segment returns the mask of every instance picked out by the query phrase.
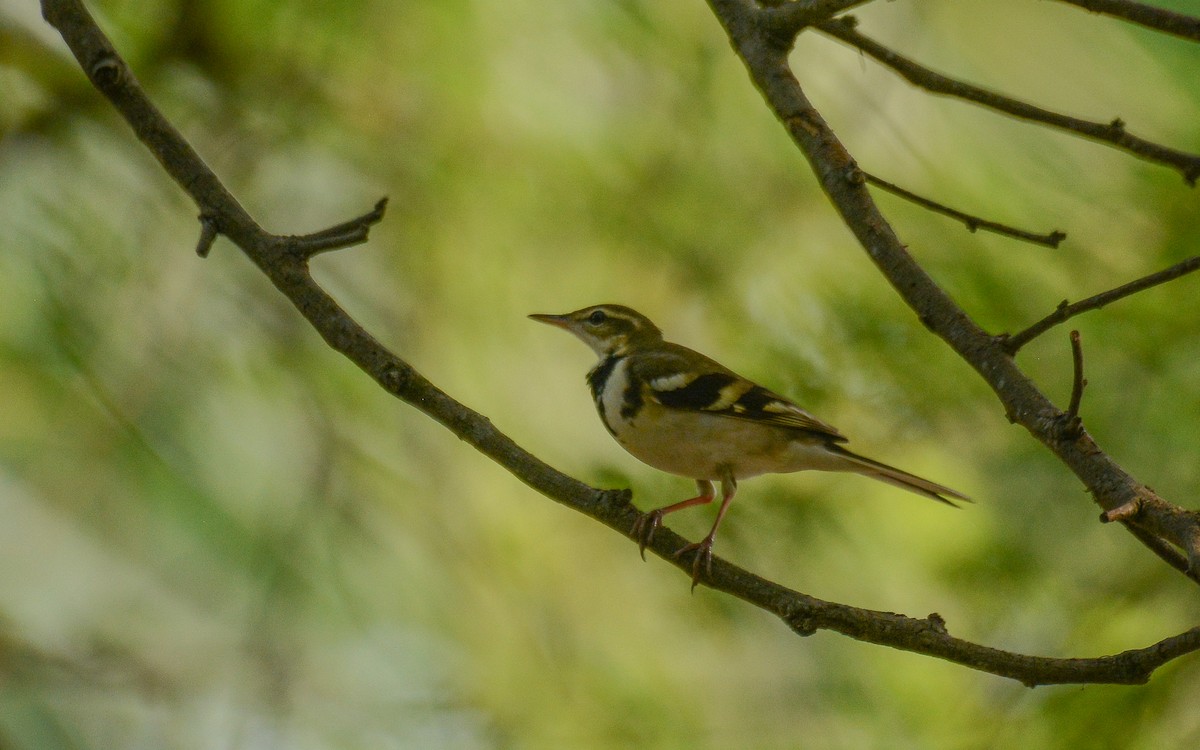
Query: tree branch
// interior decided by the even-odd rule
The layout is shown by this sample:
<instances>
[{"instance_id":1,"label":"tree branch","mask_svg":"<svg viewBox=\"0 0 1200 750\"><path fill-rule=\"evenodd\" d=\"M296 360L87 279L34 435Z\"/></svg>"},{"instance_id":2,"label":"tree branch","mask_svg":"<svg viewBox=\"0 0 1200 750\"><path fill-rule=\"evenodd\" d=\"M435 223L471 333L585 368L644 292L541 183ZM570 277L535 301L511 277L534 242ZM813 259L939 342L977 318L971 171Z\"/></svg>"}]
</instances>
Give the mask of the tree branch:
<instances>
[{"instance_id":1,"label":"tree branch","mask_svg":"<svg viewBox=\"0 0 1200 750\"><path fill-rule=\"evenodd\" d=\"M1072 347L1073 372L1072 387L1069 404L1065 417L1065 429L1073 436L1077 438L1082 435L1082 425L1079 413L1083 392L1087 382L1084 376L1083 367L1083 357L1080 331L1072 330L1070 334L1070 339Z\"/></svg>"},{"instance_id":2,"label":"tree branch","mask_svg":"<svg viewBox=\"0 0 1200 750\"><path fill-rule=\"evenodd\" d=\"M1126 530L1167 564L1183 574L1196 583L1200 583L1200 567L1193 567L1188 556L1180 552L1180 550L1160 537L1133 524L1122 522ZM1100 515L1101 522L1110 522L1115 519L1109 517L1110 511L1106 511Z\"/></svg>"},{"instance_id":3,"label":"tree branch","mask_svg":"<svg viewBox=\"0 0 1200 750\"><path fill-rule=\"evenodd\" d=\"M999 337L1004 350L1011 355L1015 354L1025 345L1050 329L1082 313L1100 308L1136 293L1170 281L1200 269L1200 256L1196 256L1180 262L1162 270L1134 280L1118 287L1092 296L1075 303L1069 303L1065 300L1058 305L1055 310L1024 330L1012 335L1003 334Z\"/></svg>"},{"instance_id":4,"label":"tree branch","mask_svg":"<svg viewBox=\"0 0 1200 750\"><path fill-rule=\"evenodd\" d=\"M1124 122L1118 118L1106 123L1088 121L1054 112L942 75L911 60L858 32L855 19L844 17L816 25L821 31L854 47L895 71L911 83L932 93L970 101L1016 118L1041 123L1109 145L1148 161L1172 167L1179 171L1189 185L1194 186L1200 175L1200 156L1176 150L1138 137L1127 132Z\"/></svg>"},{"instance_id":5,"label":"tree branch","mask_svg":"<svg viewBox=\"0 0 1200 750\"><path fill-rule=\"evenodd\" d=\"M793 37L806 27L824 22L852 8L871 2L873 0L764 0L761 4L763 25L779 35Z\"/></svg>"},{"instance_id":6,"label":"tree branch","mask_svg":"<svg viewBox=\"0 0 1200 750\"><path fill-rule=\"evenodd\" d=\"M1060 429L1065 416L1015 363L1000 337L989 335L961 309L910 255L872 199L862 172L818 111L810 103L786 61L790 47L762 30L751 0L708 0L755 84L809 162L827 196L874 263L926 327L940 337L987 382L1002 403L1010 420L1019 424L1054 453L1084 484L1104 511L1136 501L1136 511L1126 522L1173 544L1187 555L1191 572L1200 564L1200 514L1169 504L1119 466L1083 429L1076 437Z\"/></svg>"},{"instance_id":7,"label":"tree branch","mask_svg":"<svg viewBox=\"0 0 1200 750\"><path fill-rule=\"evenodd\" d=\"M629 503L629 492L597 490L559 472L527 452L494 427L488 419L455 401L374 339L314 282L306 266L311 249L327 240L356 238L382 216L382 201L372 212L314 235L291 237L269 234L256 224L151 102L78 0L42 0L43 15L62 35L86 72L97 70L97 61L102 61L103 75L88 73L176 181L200 207L202 231L200 247L204 251L218 232L236 243L296 307L332 348L346 356L390 393L421 410L534 489L609 526L628 537L637 512ZM802 636L825 628L864 641L937 657L1031 685L1094 682L1133 684L1145 682L1158 666L1200 648L1200 628L1194 628L1144 648L1092 659L1067 659L1027 656L985 647L950 636L940 615L919 619L827 602L797 593L715 558L710 585L774 613ZM649 549L683 570L688 566L672 555L684 540L662 528ZM991 341L980 330L978 339Z\"/></svg>"},{"instance_id":8,"label":"tree branch","mask_svg":"<svg viewBox=\"0 0 1200 750\"><path fill-rule=\"evenodd\" d=\"M999 223L968 214L916 194L864 171L863 176L868 183L930 210L950 217L963 223L972 233L980 229L1045 246L1055 248L1066 238L1067 234L1059 230L1055 230L1047 234L1038 234Z\"/></svg>"},{"instance_id":9,"label":"tree branch","mask_svg":"<svg viewBox=\"0 0 1200 750\"><path fill-rule=\"evenodd\" d=\"M1154 30L1200 42L1200 18L1190 16L1128 0L1059 0L1063 2L1080 7L1095 13L1113 16Z\"/></svg>"},{"instance_id":10,"label":"tree branch","mask_svg":"<svg viewBox=\"0 0 1200 750\"><path fill-rule=\"evenodd\" d=\"M368 238L370 227L382 220L389 199L385 197L379 200L371 211L342 223L314 233L285 238L290 252L299 259L307 261L319 253L348 247L365 242Z\"/></svg>"}]
</instances>

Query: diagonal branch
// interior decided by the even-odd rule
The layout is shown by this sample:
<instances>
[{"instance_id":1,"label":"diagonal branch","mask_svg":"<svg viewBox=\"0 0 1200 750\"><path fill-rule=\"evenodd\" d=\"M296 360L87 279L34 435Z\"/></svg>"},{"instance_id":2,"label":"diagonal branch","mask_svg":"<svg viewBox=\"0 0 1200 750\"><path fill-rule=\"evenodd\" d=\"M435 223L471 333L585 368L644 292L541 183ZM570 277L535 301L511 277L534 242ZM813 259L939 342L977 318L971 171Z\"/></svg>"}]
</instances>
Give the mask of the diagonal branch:
<instances>
[{"instance_id":1,"label":"diagonal branch","mask_svg":"<svg viewBox=\"0 0 1200 750\"><path fill-rule=\"evenodd\" d=\"M1038 234L965 213L914 193L864 171L863 176L868 183L923 207L961 222L972 232L982 229L1013 238L1049 247L1057 248L1067 235L1058 229L1046 234Z\"/></svg>"},{"instance_id":2,"label":"diagonal branch","mask_svg":"<svg viewBox=\"0 0 1200 750\"><path fill-rule=\"evenodd\" d=\"M1170 281L1200 269L1200 256L1196 256L1180 262L1160 271L1148 275L1107 291L1097 294L1075 303L1069 303L1065 300L1057 306L1055 310L1027 328L1015 334L1001 336L1002 346L1010 355L1015 354L1025 345L1050 329L1082 313L1100 308L1136 293Z\"/></svg>"},{"instance_id":3,"label":"diagonal branch","mask_svg":"<svg viewBox=\"0 0 1200 750\"><path fill-rule=\"evenodd\" d=\"M1106 123L1085 120L1050 111L944 75L925 67L858 32L853 18L844 17L817 25L821 31L858 49L896 72L911 83L932 93L963 99L1020 119L1041 123L1109 145L1148 161L1172 167L1179 171L1189 185L1194 186L1200 175L1200 156L1176 150L1132 135L1125 128L1124 122L1119 118Z\"/></svg>"},{"instance_id":4,"label":"diagonal branch","mask_svg":"<svg viewBox=\"0 0 1200 750\"><path fill-rule=\"evenodd\" d=\"M1188 572L1200 571L1200 514L1168 503L1118 465L1084 430L1077 436L1061 429L1066 415L1047 398L1013 360L1000 338L988 334L937 284L909 253L872 199L861 171L827 123L807 98L787 63L789 47L762 31L751 0L708 0L755 84L809 162L827 196L874 263L925 326L941 338L990 385L1012 421L1020 424L1076 474L1104 510L1127 506L1135 508L1125 522L1172 544L1186 556Z\"/></svg>"},{"instance_id":5,"label":"diagonal branch","mask_svg":"<svg viewBox=\"0 0 1200 750\"><path fill-rule=\"evenodd\" d=\"M59 30L86 72L93 69L97 59L116 74L97 84L168 171L202 210L202 246L209 246L218 232L236 243L295 306L331 347L348 358L390 393L416 407L538 491L628 536L637 512L630 504L628 491L599 491L559 472L525 450L494 427L487 418L455 401L382 345L349 316L310 276L307 265L310 237L273 236L259 227L151 102L78 0L41 0L45 18ZM1090 659L1035 657L998 650L950 636L940 615L919 619L819 600L772 583L716 558L709 584L777 615L801 636L826 628L860 640L936 657L1032 685L1064 683L1143 684L1160 665L1200 649L1200 628L1194 628L1141 649ZM672 555L683 540L663 528L649 548L679 568L686 566ZM382 204L371 213L327 230L334 237L358 236L350 225L368 226L378 220Z\"/></svg>"},{"instance_id":6,"label":"diagonal branch","mask_svg":"<svg viewBox=\"0 0 1200 750\"><path fill-rule=\"evenodd\" d=\"M1161 32L1200 42L1200 18L1190 16L1130 0L1060 0L1060 1L1083 8L1092 12L1112 16Z\"/></svg>"}]
</instances>

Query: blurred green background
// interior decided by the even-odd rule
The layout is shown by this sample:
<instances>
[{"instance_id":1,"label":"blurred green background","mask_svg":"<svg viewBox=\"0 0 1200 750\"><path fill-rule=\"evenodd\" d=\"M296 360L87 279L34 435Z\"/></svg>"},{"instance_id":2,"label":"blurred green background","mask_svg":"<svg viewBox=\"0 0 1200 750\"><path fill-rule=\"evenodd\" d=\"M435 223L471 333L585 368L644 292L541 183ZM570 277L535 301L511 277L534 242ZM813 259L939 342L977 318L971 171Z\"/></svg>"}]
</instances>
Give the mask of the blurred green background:
<instances>
[{"instance_id":1,"label":"blurred green background","mask_svg":"<svg viewBox=\"0 0 1200 750\"><path fill-rule=\"evenodd\" d=\"M86 81L32 0L0 1L0 594L0 748L766 748L1195 747L1200 741L1200 661L1185 657L1141 687L1025 687L946 663L821 633L801 640L768 615L688 581L658 560L641 563L631 542L538 495L336 356L227 240L198 260L196 210ZM810 595L919 616L939 611L955 635L1026 653L1086 657L1142 646L1196 624L1197 589L1117 528L1103 526L1077 480L1005 417L984 384L901 305L817 191L808 168L756 94L705 3L685 0L164 2L109 0L90 4L149 92L252 213L270 230L298 234L345 220L388 194L390 211L367 245L318 258L314 272L360 322L435 382L554 466L598 486L631 487L641 508L684 497L692 484L640 466L605 434L582 382L593 356L578 343L523 316L618 301L647 312L670 335L795 398L851 436L856 449L966 491L979 503L958 513L854 476L796 475L747 481L724 526L716 553ZM883 194L878 200L921 263L984 325L997 332L1022 328L1066 298L1078 299L1198 253L1200 202L1175 174L1103 147L915 91L850 49L807 34L792 57L799 80L866 170L970 212L1070 238L1056 251L975 233ZM1122 117L1135 134L1200 151L1200 48L1051 2L876 2L860 10L863 31L936 68L1090 120ZM1200 345L1192 277L1080 318L1089 382L1082 413L1093 435L1121 464L1170 499L1192 507L1200 475ZM1071 389L1066 327L1024 349L1019 361L1060 404ZM674 515L671 527L697 538L711 522L711 510ZM1197 0L1176 0L1171 7L1200 14Z\"/></svg>"}]
</instances>

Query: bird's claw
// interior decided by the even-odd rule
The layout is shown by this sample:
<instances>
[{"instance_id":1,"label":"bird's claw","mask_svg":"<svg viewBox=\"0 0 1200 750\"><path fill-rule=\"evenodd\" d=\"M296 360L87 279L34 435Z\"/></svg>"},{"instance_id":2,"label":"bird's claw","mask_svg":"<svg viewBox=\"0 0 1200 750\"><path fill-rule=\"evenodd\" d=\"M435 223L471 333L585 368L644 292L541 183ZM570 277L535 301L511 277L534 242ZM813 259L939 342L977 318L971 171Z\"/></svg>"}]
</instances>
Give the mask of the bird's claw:
<instances>
[{"instance_id":1,"label":"bird's claw","mask_svg":"<svg viewBox=\"0 0 1200 750\"><path fill-rule=\"evenodd\" d=\"M630 533L633 538L638 541L640 557L645 561L645 548L652 542L655 532L661 524L663 513L659 509L640 514L632 526Z\"/></svg>"},{"instance_id":2,"label":"bird's claw","mask_svg":"<svg viewBox=\"0 0 1200 750\"><path fill-rule=\"evenodd\" d=\"M711 535L698 542L688 544L676 551L672 556L677 559L692 551L696 553L693 559L692 568L692 592L699 583L701 567L703 565L705 576L711 578L712 549L714 540Z\"/></svg>"},{"instance_id":3,"label":"bird's claw","mask_svg":"<svg viewBox=\"0 0 1200 750\"><path fill-rule=\"evenodd\" d=\"M692 567L692 588L693 592L700 581L702 566L704 575L711 578L712 550L715 537L711 534L700 541L687 544L673 553L672 558L678 559L690 552L695 552ZM638 542L640 555L645 561L645 549L652 542L655 532L661 525L663 514L661 510L654 510L639 515L630 530L630 535Z\"/></svg>"}]
</instances>

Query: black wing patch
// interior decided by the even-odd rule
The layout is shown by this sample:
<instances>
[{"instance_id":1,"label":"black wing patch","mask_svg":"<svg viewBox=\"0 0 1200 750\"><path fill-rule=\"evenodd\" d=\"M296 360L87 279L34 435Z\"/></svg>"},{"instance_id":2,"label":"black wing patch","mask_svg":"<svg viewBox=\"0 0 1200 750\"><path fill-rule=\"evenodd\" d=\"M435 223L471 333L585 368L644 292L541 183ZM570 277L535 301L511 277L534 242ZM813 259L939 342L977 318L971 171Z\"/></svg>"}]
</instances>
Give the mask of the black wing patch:
<instances>
[{"instance_id":1,"label":"black wing patch","mask_svg":"<svg viewBox=\"0 0 1200 750\"><path fill-rule=\"evenodd\" d=\"M778 411L772 414L766 407L783 403L782 399L764 387L756 385L740 396L736 402L731 406L731 410L740 415L753 419L764 419L778 416Z\"/></svg>"},{"instance_id":2,"label":"black wing patch","mask_svg":"<svg viewBox=\"0 0 1200 750\"><path fill-rule=\"evenodd\" d=\"M775 393L731 373L723 372L711 372L696 376L680 373L660 377L650 382L652 397L659 403L669 408L686 409L818 433L835 442L842 442L847 439L835 428Z\"/></svg>"},{"instance_id":3,"label":"black wing patch","mask_svg":"<svg viewBox=\"0 0 1200 750\"><path fill-rule=\"evenodd\" d=\"M820 420L805 410L775 393L755 384L738 397L736 401L721 413L750 420L790 427L821 434L834 442L843 442L847 440L836 428Z\"/></svg>"},{"instance_id":4,"label":"black wing patch","mask_svg":"<svg viewBox=\"0 0 1200 750\"><path fill-rule=\"evenodd\" d=\"M704 410L711 409L722 401L724 389L739 380L736 376L720 372L701 375L680 387L669 390L655 391L655 397L662 405L674 408Z\"/></svg>"}]
</instances>

